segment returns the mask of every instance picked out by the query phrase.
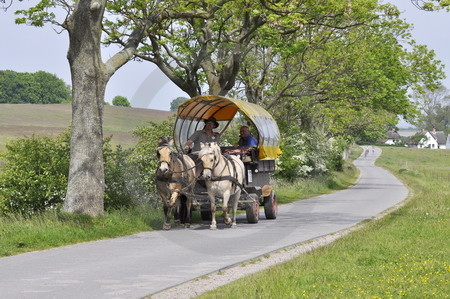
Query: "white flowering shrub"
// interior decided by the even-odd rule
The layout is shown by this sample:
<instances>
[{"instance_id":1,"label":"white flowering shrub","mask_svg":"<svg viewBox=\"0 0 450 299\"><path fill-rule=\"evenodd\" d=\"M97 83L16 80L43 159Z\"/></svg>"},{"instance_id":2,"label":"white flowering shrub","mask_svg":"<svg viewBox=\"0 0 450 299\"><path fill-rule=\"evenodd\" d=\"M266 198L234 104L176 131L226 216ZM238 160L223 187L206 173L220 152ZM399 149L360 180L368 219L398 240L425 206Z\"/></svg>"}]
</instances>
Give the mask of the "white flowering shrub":
<instances>
[{"instance_id":1,"label":"white flowering shrub","mask_svg":"<svg viewBox=\"0 0 450 299\"><path fill-rule=\"evenodd\" d=\"M304 178L327 173L331 170L340 170L338 165L342 165L342 158L341 154L342 150L340 147L336 147L335 142L331 142L318 131L300 132L295 133L291 131L291 134L283 137L281 147L283 154L277 162L277 167L276 176L291 181L300 178Z\"/></svg>"}]
</instances>

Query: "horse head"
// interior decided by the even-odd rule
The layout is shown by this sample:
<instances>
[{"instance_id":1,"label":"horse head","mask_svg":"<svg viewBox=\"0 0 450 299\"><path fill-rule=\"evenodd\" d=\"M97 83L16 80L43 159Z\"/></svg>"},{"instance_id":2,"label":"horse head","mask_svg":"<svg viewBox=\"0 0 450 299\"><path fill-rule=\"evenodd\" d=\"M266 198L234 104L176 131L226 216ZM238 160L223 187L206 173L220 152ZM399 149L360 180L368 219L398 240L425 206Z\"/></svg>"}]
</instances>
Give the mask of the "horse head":
<instances>
[{"instance_id":1,"label":"horse head","mask_svg":"<svg viewBox=\"0 0 450 299\"><path fill-rule=\"evenodd\" d=\"M171 147L173 144L173 139L170 138L160 137L158 141L157 156L159 161L159 165L158 169L162 174L166 174L169 172L170 168L171 159L173 151L172 151Z\"/></svg>"},{"instance_id":2,"label":"horse head","mask_svg":"<svg viewBox=\"0 0 450 299\"><path fill-rule=\"evenodd\" d=\"M217 143L215 142L211 142L213 143L201 143L201 148L199 152L199 158L202 162L203 166L203 178L206 180L210 180L213 176L213 170L217 165L221 154L220 149Z\"/></svg>"}]
</instances>

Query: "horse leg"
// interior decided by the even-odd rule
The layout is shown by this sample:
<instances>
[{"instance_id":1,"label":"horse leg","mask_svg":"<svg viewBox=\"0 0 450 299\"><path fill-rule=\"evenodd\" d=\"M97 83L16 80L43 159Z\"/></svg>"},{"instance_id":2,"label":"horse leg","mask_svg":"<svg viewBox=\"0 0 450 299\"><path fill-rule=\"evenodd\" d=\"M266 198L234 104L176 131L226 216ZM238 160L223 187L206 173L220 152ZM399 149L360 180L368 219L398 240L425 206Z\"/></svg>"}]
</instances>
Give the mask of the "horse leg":
<instances>
[{"instance_id":1,"label":"horse leg","mask_svg":"<svg viewBox=\"0 0 450 299\"><path fill-rule=\"evenodd\" d=\"M165 221L163 227L164 230L170 230L171 228L171 219L173 215L174 211L177 207L176 205L179 194L178 191L174 191L171 195L171 197L168 203L167 202L168 209L166 214Z\"/></svg>"},{"instance_id":2,"label":"horse leg","mask_svg":"<svg viewBox=\"0 0 450 299\"><path fill-rule=\"evenodd\" d=\"M165 204L165 208L167 208L165 215L165 220L163 225L163 229L166 230L170 230L171 228L171 219L173 211L173 207Z\"/></svg>"},{"instance_id":3,"label":"horse leg","mask_svg":"<svg viewBox=\"0 0 450 299\"><path fill-rule=\"evenodd\" d=\"M186 214L185 228L190 228L191 220L191 208L192 202L190 198L186 197L186 210L187 216Z\"/></svg>"},{"instance_id":4,"label":"horse leg","mask_svg":"<svg viewBox=\"0 0 450 299\"><path fill-rule=\"evenodd\" d=\"M165 230L169 230L171 227L170 220L171 208L167 199L168 195L165 192L158 190L158 192L160 196L162 199L163 204L164 218L163 229Z\"/></svg>"},{"instance_id":5,"label":"horse leg","mask_svg":"<svg viewBox=\"0 0 450 299\"><path fill-rule=\"evenodd\" d=\"M180 222L180 206L178 201L177 200L179 196L178 185L174 185L172 182L169 186L170 190L174 190L171 195L171 197L169 203L170 206L174 207L173 211L174 223L178 225Z\"/></svg>"},{"instance_id":6,"label":"horse leg","mask_svg":"<svg viewBox=\"0 0 450 299\"><path fill-rule=\"evenodd\" d=\"M212 194L208 193L210 201L211 217L211 221L210 228L211 230L215 230L217 227L215 216L216 209L215 198L214 194Z\"/></svg>"},{"instance_id":7,"label":"horse leg","mask_svg":"<svg viewBox=\"0 0 450 299\"><path fill-rule=\"evenodd\" d=\"M237 193L232 196L232 201L233 199L232 206L232 221L231 226L232 228L236 228L237 227L236 222L236 216L237 212L238 200L240 197L241 191L238 191Z\"/></svg>"},{"instance_id":8,"label":"horse leg","mask_svg":"<svg viewBox=\"0 0 450 299\"><path fill-rule=\"evenodd\" d=\"M223 213L222 214L223 220L226 225L230 225L232 221L228 215L228 206L230 195L230 193L231 192L227 191L223 193L223 202L222 209Z\"/></svg>"}]
</instances>

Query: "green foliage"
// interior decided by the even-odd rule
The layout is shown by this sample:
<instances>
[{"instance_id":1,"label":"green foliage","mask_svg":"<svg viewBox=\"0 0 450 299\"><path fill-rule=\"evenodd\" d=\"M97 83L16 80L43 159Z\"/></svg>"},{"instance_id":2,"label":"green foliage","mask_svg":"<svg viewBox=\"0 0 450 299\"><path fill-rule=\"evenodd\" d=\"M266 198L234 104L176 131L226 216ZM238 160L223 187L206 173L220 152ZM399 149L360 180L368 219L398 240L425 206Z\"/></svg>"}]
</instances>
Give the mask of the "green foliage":
<instances>
[{"instance_id":1,"label":"green foliage","mask_svg":"<svg viewBox=\"0 0 450 299\"><path fill-rule=\"evenodd\" d=\"M188 100L188 98L182 97L177 97L177 98L171 101L170 106L170 111L175 112L176 112L179 106L183 103Z\"/></svg>"},{"instance_id":2,"label":"green foliage","mask_svg":"<svg viewBox=\"0 0 450 299\"><path fill-rule=\"evenodd\" d=\"M354 184L358 176L359 172L355 166L346 163L342 170L343 171L334 171L324 175L320 175L309 178L304 178L286 181L284 180L277 180L275 184L275 188L277 195L278 204L284 204L324 194L328 194L334 192L345 189Z\"/></svg>"},{"instance_id":3,"label":"green foliage","mask_svg":"<svg viewBox=\"0 0 450 299\"><path fill-rule=\"evenodd\" d=\"M105 193L104 206L106 210L123 208L133 206L133 193L129 190L127 182L130 178L128 175L128 166L127 159L131 153L131 149L125 150L119 145L117 146L115 152L109 143L110 139L109 137L104 144L103 152L105 175Z\"/></svg>"},{"instance_id":4,"label":"green foliage","mask_svg":"<svg viewBox=\"0 0 450 299\"><path fill-rule=\"evenodd\" d=\"M65 132L56 138L31 136L17 139L6 145L6 150L1 156L6 165L2 167L0 174L0 208L3 213L12 213L31 214L51 208L58 208L63 201L67 184L67 180L69 165L69 133Z\"/></svg>"},{"instance_id":5,"label":"green foliage","mask_svg":"<svg viewBox=\"0 0 450 299\"><path fill-rule=\"evenodd\" d=\"M24 103L39 104L44 104L67 103L71 101L71 89L60 79L54 75L43 71L39 71L35 73L20 73L7 70L5 71L0 71L0 103L5 103L20 104Z\"/></svg>"},{"instance_id":6,"label":"green foliage","mask_svg":"<svg viewBox=\"0 0 450 299\"><path fill-rule=\"evenodd\" d=\"M411 0L411 2L419 8L428 11L434 11L441 10L446 9L444 10L450 11L450 0Z\"/></svg>"},{"instance_id":7,"label":"green foliage","mask_svg":"<svg viewBox=\"0 0 450 299\"><path fill-rule=\"evenodd\" d=\"M63 202L67 188L70 147L70 134L68 130L56 138L34 136L30 137L19 138L6 145L6 150L0 157L6 162L0 169L0 214L18 214L30 215L50 209L58 209ZM159 205L159 199L154 193L154 171L157 165L155 152L157 140L162 132L169 136L170 121L159 124L151 122L149 126L136 129L135 135L141 138L138 143L136 149L123 149L119 144L114 151L110 143L111 137L104 139L103 150L105 173L105 194L104 205L106 210L121 209L143 204L155 206Z\"/></svg>"},{"instance_id":8,"label":"green foliage","mask_svg":"<svg viewBox=\"0 0 450 299\"><path fill-rule=\"evenodd\" d=\"M318 175L326 174L331 170L342 170L343 162L342 154L348 143L343 139L338 139L334 142L326 138L320 131L312 130L304 132L291 128L289 135L283 136L281 147L283 154L277 162L276 176L289 181L293 181L299 178L306 178Z\"/></svg>"},{"instance_id":9,"label":"green foliage","mask_svg":"<svg viewBox=\"0 0 450 299\"><path fill-rule=\"evenodd\" d=\"M447 135L450 131L450 94L448 89L444 86L440 86L434 90L425 89L422 93L417 92L413 94L413 98L416 102L421 113L415 120L415 124L420 128L431 131L434 129L438 131L443 131Z\"/></svg>"},{"instance_id":10,"label":"green foliage","mask_svg":"<svg viewBox=\"0 0 450 299\"><path fill-rule=\"evenodd\" d=\"M162 225L163 213L161 209L155 209L145 205L141 205L124 209L106 211L102 217L92 217L87 215L73 214L65 213L61 211L53 210L35 214L31 216L16 215L4 216L0 215L0 256L7 256L27 252L52 248L77 243L122 236L155 229L161 229Z\"/></svg>"},{"instance_id":11,"label":"green foliage","mask_svg":"<svg viewBox=\"0 0 450 299\"><path fill-rule=\"evenodd\" d=\"M174 120L170 119L159 123L150 121L148 125L139 127L134 130L133 135L139 138L134 150L130 158L130 163L134 164L137 172L140 176L140 179L144 188L149 192L155 192L155 186L154 182L155 178L155 173L158 163L156 153L158 137L169 137L173 136L173 126Z\"/></svg>"},{"instance_id":12,"label":"green foliage","mask_svg":"<svg viewBox=\"0 0 450 299\"><path fill-rule=\"evenodd\" d=\"M131 105L127 98L123 96L118 96L120 95L116 96L115 96L112 101L112 104L115 106L131 107Z\"/></svg>"},{"instance_id":13,"label":"green foliage","mask_svg":"<svg viewBox=\"0 0 450 299\"><path fill-rule=\"evenodd\" d=\"M415 134L411 136L410 137L410 141L409 143L413 145L419 145L419 144L422 140L426 140L426 138L427 138L425 134Z\"/></svg>"},{"instance_id":14,"label":"green foliage","mask_svg":"<svg viewBox=\"0 0 450 299\"><path fill-rule=\"evenodd\" d=\"M334 136L343 135L365 138L376 139L383 135L387 126L397 122L397 115L408 117L415 115L416 111L407 94L408 88L419 89L424 86L432 87L444 77L442 63L435 58L434 52L414 42L410 35L410 26L399 19L399 11L391 5L379 5L370 1L354 3L349 10L348 2L335 1L327 5L311 8L315 14L290 14L290 29L299 35L274 35L272 31L278 27L267 29L259 38L265 38L264 45L252 49L251 56L243 60L240 78L246 87L245 94L251 101L276 110L277 119L288 119L305 128L319 127L328 135ZM301 22L302 18L319 19L320 22ZM343 11L342 15L329 15L330 11L334 12ZM405 40L411 47L405 48L402 44ZM324 21L332 30L323 27ZM295 19L300 26L293 26ZM311 4L307 1L302 3L306 6ZM326 21L320 19L326 15Z\"/></svg>"}]
</instances>

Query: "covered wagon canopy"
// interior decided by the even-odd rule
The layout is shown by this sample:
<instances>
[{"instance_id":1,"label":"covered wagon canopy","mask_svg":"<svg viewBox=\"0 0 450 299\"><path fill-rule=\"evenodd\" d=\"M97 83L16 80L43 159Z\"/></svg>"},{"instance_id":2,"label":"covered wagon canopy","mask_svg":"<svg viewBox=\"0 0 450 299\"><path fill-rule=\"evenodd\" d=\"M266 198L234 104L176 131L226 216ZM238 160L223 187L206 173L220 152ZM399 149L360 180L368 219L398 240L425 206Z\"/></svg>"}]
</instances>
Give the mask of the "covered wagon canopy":
<instances>
[{"instance_id":1,"label":"covered wagon canopy","mask_svg":"<svg viewBox=\"0 0 450 299\"><path fill-rule=\"evenodd\" d=\"M204 125L203 120L213 117L220 123L219 129L221 134L233 119L237 112L240 111L248 117L253 123L258 131L259 142L258 147L258 159L263 160L269 160L278 158L281 153L279 146L280 138L279 130L275 121L269 113L260 106L240 100L226 97L209 95L204 95L192 98L181 105L178 109L178 113L175 125L174 134L175 146L180 150L189 137L196 131L202 129Z\"/></svg>"}]
</instances>

